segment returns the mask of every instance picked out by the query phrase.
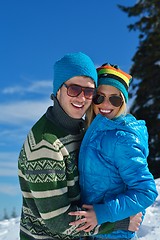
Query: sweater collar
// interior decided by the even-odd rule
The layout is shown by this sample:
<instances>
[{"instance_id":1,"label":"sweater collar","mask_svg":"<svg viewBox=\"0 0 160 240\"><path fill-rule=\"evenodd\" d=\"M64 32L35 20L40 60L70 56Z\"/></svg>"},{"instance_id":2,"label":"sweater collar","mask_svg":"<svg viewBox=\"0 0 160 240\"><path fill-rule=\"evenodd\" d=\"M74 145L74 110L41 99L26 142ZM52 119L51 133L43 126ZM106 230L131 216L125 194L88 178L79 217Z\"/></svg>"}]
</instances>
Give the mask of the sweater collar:
<instances>
[{"instance_id":1,"label":"sweater collar","mask_svg":"<svg viewBox=\"0 0 160 240\"><path fill-rule=\"evenodd\" d=\"M71 117L67 114L66 113L62 108L59 103L56 97L54 95L53 97L53 106L52 106L47 109L46 116L49 120L58 126L62 127L64 130L70 134L77 134L81 133L85 131L85 122L82 118L80 119L75 119Z\"/></svg>"}]
</instances>

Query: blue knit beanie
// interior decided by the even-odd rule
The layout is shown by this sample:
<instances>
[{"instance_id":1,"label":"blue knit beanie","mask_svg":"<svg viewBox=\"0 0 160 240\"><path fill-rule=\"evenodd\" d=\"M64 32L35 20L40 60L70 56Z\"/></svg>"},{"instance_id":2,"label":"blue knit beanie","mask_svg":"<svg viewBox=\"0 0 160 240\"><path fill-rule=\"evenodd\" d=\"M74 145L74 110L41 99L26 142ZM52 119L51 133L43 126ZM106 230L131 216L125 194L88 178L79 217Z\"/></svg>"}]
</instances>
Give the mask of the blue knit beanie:
<instances>
[{"instance_id":1,"label":"blue knit beanie","mask_svg":"<svg viewBox=\"0 0 160 240\"><path fill-rule=\"evenodd\" d=\"M95 83L95 86L97 86L97 72L94 64L90 57L85 54L81 52L76 52L78 53L73 53L67 54L62 58L56 62L55 61L54 68L53 92L56 97L57 92L64 82L65 82L71 78L75 77L76 76L84 76L92 78Z\"/></svg>"}]
</instances>

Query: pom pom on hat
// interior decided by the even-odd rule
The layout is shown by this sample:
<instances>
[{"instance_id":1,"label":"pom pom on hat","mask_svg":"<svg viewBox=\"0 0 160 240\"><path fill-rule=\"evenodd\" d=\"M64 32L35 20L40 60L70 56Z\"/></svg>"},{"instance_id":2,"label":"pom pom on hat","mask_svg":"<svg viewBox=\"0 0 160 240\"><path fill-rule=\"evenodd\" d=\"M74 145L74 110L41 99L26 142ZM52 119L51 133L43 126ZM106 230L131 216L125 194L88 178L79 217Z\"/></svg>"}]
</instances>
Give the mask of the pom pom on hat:
<instances>
[{"instance_id":1,"label":"pom pom on hat","mask_svg":"<svg viewBox=\"0 0 160 240\"><path fill-rule=\"evenodd\" d=\"M101 67L97 68L98 78L98 86L101 85L108 85L113 86L120 90L124 96L126 103L128 102L128 91L129 85L132 79L132 76L125 72L120 69L119 68L117 65L113 65L106 63L108 64L103 64Z\"/></svg>"},{"instance_id":2,"label":"pom pom on hat","mask_svg":"<svg viewBox=\"0 0 160 240\"><path fill-rule=\"evenodd\" d=\"M73 53L67 54L62 58L56 62L55 61L54 68L53 92L56 97L56 94L59 89L62 85L62 84L71 78L75 77L76 76L84 76L92 78L95 83L96 87L97 85L97 72L94 64L90 57L85 54L81 52L76 52L78 53Z\"/></svg>"}]
</instances>

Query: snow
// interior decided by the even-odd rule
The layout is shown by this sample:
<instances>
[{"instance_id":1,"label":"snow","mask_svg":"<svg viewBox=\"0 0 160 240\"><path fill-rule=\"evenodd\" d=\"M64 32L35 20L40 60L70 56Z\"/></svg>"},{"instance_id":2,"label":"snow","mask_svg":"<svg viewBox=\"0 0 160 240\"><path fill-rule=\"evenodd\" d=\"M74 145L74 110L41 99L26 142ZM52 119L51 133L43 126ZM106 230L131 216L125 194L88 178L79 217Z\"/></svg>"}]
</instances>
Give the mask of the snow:
<instances>
[{"instance_id":1,"label":"snow","mask_svg":"<svg viewBox=\"0 0 160 240\"><path fill-rule=\"evenodd\" d=\"M159 240L160 238L160 192L160 179L156 179L155 181L157 186L157 189L159 194L154 204L147 209L145 218L141 227L137 234L138 234L139 240ZM19 240L19 224L20 218L11 218L13 219L0 221L0 240Z\"/></svg>"},{"instance_id":2,"label":"snow","mask_svg":"<svg viewBox=\"0 0 160 240\"><path fill-rule=\"evenodd\" d=\"M0 221L0 240L19 240L19 222L20 218L13 218L9 220Z\"/></svg>"},{"instance_id":3,"label":"snow","mask_svg":"<svg viewBox=\"0 0 160 240\"><path fill-rule=\"evenodd\" d=\"M160 238L160 179L157 179L155 180L159 196L158 194L158 196L156 200L153 205L148 208L147 209L145 217L141 227L138 233L139 239L142 240L159 240Z\"/></svg>"}]
</instances>

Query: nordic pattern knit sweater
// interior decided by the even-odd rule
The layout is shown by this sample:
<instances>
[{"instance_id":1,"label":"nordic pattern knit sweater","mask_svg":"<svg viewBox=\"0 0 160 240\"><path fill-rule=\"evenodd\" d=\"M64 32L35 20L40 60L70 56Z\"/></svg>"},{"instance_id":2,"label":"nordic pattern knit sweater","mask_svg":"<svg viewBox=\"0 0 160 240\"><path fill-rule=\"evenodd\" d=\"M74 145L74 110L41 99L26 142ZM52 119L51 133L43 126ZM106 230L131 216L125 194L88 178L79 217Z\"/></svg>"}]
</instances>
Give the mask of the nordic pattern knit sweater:
<instances>
[{"instance_id":1,"label":"nordic pattern knit sweater","mask_svg":"<svg viewBox=\"0 0 160 240\"><path fill-rule=\"evenodd\" d=\"M112 231L115 224L111 223L104 224L103 226L97 226L94 230L89 233L82 232L78 233L75 226L69 226L69 223L78 219L77 217L68 215L69 212L79 210L80 190L79 188L77 162L79 149L84 133L84 119L79 119L81 120L71 118L65 113L58 103L56 99L54 99L54 106L48 108L47 112L40 119L32 128L29 133L20 152L18 164L19 180L23 198L23 202L20 226L20 240L37 240L41 239L45 240L54 239L71 239L78 238L79 236L95 234L99 232L108 232ZM128 221L121 224L121 227L128 228Z\"/></svg>"}]
</instances>

